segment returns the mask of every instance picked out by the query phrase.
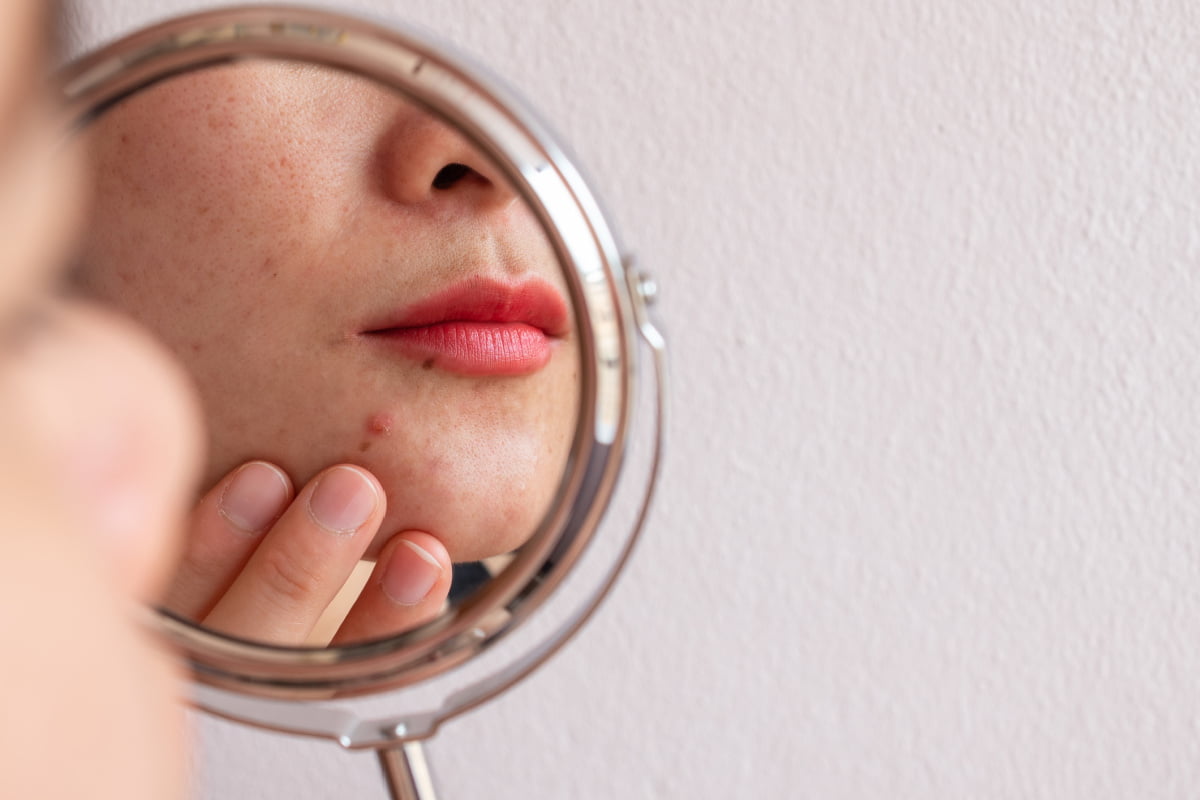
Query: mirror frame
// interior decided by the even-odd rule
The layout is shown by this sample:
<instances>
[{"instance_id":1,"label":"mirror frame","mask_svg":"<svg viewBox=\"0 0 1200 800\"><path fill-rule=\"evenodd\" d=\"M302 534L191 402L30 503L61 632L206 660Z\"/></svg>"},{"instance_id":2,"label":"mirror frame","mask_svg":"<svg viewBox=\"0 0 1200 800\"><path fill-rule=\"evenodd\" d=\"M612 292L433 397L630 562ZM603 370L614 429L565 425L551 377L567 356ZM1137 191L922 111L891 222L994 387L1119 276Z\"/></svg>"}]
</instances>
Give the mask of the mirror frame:
<instances>
[{"instance_id":1,"label":"mirror frame","mask_svg":"<svg viewBox=\"0 0 1200 800\"><path fill-rule=\"evenodd\" d=\"M563 480L542 523L511 565L459 606L428 625L384 639L331 648L282 647L224 636L163 611L153 615L153 624L186 654L201 689L199 705L215 713L281 730L331 736L347 746L372 746L379 733L346 734L345 720L334 726L297 725L276 701L345 698L410 686L455 668L493 646L530 617L548 599L586 551L614 494L626 449L634 391L638 339L653 350L656 382L652 464L635 519L617 550L618 555L573 617L505 671L460 694L427 728L498 693L535 668L579 628L610 588L640 531L657 475L662 426L662 342L644 309L654 292L653 282L629 269L614 235L577 169L537 119L507 89L425 34L310 8L271 5L230 7L179 17L138 31L66 66L58 76L70 137L127 97L164 80L206 67L249 59L301 60L375 79L456 127L498 165L541 220L566 275L579 332L581 387L576 433ZM412 725L391 725L390 738L421 735ZM265 711L246 712L245 698L259 698Z\"/></svg>"}]
</instances>

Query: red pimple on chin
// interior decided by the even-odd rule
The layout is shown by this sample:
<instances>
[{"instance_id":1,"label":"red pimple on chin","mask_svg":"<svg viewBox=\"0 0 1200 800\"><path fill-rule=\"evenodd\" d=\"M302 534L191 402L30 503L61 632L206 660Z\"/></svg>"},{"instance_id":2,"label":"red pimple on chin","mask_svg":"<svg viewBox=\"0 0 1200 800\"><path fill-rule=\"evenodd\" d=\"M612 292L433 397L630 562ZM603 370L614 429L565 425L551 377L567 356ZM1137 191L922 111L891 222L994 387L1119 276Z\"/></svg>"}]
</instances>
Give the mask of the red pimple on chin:
<instances>
[{"instance_id":1,"label":"red pimple on chin","mask_svg":"<svg viewBox=\"0 0 1200 800\"><path fill-rule=\"evenodd\" d=\"M392 414L385 412L380 412L371 416L367 423L367 429L369 433L376 435L386 435L390 433L392 429L394 420Z\"/></svg>"}]
</instances>

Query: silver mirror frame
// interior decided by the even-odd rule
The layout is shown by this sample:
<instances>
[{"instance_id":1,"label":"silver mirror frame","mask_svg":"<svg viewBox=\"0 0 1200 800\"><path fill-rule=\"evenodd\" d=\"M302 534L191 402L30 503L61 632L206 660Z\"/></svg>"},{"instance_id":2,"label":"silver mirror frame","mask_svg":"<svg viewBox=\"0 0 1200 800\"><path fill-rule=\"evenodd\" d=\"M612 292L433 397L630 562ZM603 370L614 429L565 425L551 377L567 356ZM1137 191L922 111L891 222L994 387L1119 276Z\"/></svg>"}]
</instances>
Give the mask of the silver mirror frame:
<instances>
[{"instance_id":1,"label":"silver mirror frame","mask_svg":"<svg viewBox=\"0 0 1200 800\"><path fill-rule=\"evenodd\" d=\"M430 735L442 721L488 700L533 670L577 631L611 588L641 530L658 473L663 411L663 341L645 313L654 283L629 269L611 229L576 168L542 125L508 89L425 34L314 9L274 5L229 7L176 18L139 31L67 66L58 76L71 133L80 130L123 99L155 83L208 66L256 58L297 60L328 66L377 80L457 127L498 164L540 218L564 268L579 328L582 386L577 428L565 476L546 518L512 565L459 607L427 626L389 638L339 648L313 649L279 647L226 637L160 611L151 622L186 655L196 677L196 704L213 713L275 730L333 738L346 747L381 747ZM653 444L629 524L607 535L605 559L551 626L489 673L426 703L424 712L397 710L377 719L372 711L327 705L331 701L417 686L461 667L505 640L546 604L593 543L621 477L635 399L639 342L651 352L654 395L646 433Z\"/></svg>"}]
</instances>

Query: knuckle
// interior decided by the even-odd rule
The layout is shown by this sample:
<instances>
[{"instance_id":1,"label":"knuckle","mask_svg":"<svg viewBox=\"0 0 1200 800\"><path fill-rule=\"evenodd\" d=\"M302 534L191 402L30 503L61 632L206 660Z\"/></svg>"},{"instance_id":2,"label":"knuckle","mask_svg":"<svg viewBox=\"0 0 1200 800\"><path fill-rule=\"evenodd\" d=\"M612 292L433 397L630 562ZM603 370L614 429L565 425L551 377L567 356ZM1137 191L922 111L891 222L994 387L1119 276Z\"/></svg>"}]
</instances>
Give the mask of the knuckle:
<instances>
[{"instance_id":1,"label":"knuckle","mask_svg":"<svg viewBox=\"0 0 1200 800\"><path fill-rule=\"evenodd\" d=\"M310 599L322 584L321 575L311 569L311 562L284 548L276 548L265 554L262 578L267 589L271 594L290 604L303 604Z\"/></svg>"}]
</instances>

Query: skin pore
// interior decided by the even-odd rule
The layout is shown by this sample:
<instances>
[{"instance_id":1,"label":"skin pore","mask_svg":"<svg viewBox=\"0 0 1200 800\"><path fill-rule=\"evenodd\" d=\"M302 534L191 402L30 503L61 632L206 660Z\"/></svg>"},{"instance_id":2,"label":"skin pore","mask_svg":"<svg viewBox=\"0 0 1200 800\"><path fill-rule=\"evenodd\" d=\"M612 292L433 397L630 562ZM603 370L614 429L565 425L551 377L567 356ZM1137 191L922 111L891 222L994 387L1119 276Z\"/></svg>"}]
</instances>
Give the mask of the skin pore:
<instances>
[{"instance_id":1,"label":"skin pore","mask_svg":"<svg viewBox=\"0 0 1200 800\"><path fill-rule=\"evenodd\" d=\"M315 578L311 560L332 558L311 513L291 515L291 504L311 506L322 478L335 466L359 470L360 483L341 500L370 510L337 556L380 558L376 579L406 595L398 566L388 571L388 559L406 557L412 571L435 561L447 576L449 563L471 561L512 551L533 534L557 488L572 440L578 403L578 352L564 277L539 222L495 167L461 136L409 103L361 79L320 68L277 62L248 62L196 72L158 85L119 105L88 131L96 200L74 281L88 294L148 325L186 366L201 395L209 432L209 455L203 485L211 488L194 513L193 533L171 606L226 631L293 642L292 623L249 631L240 622L261 598L246 575L287 573L284 591L306 619L344 577ZM407 347L378 332L430 305L492 305L505 313L529 303L540 307L539 325L557 301L563 320L545 338L545 357L513 369L471 372L442 350ZM222 503L236 475L257 480L260 524L232 526ZM418 621L428 618L449 583L439 572ZM269 555L260 540L290 549L287 558ZM466 292L468 301L444 301L445 295Z\"/></svg>"}]
</instances>

